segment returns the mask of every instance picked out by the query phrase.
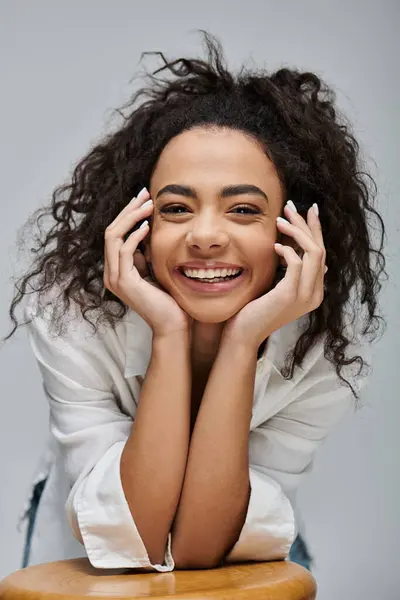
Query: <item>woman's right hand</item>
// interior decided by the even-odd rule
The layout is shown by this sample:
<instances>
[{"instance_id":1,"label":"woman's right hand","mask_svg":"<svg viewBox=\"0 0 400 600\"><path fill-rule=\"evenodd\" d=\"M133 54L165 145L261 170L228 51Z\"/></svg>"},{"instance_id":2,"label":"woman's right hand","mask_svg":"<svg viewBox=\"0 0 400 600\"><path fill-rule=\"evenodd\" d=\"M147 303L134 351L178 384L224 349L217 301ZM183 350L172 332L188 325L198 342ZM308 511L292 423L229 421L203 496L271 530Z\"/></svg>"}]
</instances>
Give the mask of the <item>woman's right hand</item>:
<instances>
[{"instance_id":1,"label":"woman's right hand","mask_svg":"<svg viewBox=\"0 0 400 600\"><path fill-rule=\"evenodd\" d=\"M139 244L149 232L148 222L129 235L128 239L124 241L126 234L140 221L150 216L153 210L153 202L146 203L150 197L149 193L145 187L121 212L117 217L105 230L104 271L104 286L142 317L152 329L155 336L165 336L179 332L188 333L190 329L190 318L169 294L165 292L159 287L144 280L141 276L134 263L134 254Z\"/></svg>"}]
</instances>

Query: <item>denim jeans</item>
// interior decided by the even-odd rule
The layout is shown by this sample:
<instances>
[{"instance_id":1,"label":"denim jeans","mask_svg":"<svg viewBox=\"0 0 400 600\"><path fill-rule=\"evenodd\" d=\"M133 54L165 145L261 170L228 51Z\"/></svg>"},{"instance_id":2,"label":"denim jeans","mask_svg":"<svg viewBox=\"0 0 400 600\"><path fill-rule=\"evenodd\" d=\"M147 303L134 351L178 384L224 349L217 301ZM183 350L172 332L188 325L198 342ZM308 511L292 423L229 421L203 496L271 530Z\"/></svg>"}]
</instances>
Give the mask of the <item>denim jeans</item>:
<instances>
[{"instance_id":1,"label":"denim jeans","mask_svg":"<svg viewBox=\"0 0 400 600\"><path fill-rule=\"evenodd\" d=\"M31 543L35 522L37 512L41 496L47 480L45 479L38 482L35 486L33 492L31 503L27 514L28 522L25 540L22 563L21 568L27 567L29 563L29 559Z\"/></svg>"},{"instance_id":2,"label":"denim jeans","mask_svg":"<svg viewBox=\"0 0 400 600\"><path fill-rule=\"evenodd\" d=\"M28 522L22 563L21 568L26 568L29 564L29 559L31 542L35 523L36 516L41 496L47 480L45 479L36 484L33 491L33 495L30 507L28 511ZM303 538L298 534L291 547L288 557L290 561L297 563L311 571L312 560L305 542Z\"/></svg>"}]
</instances>

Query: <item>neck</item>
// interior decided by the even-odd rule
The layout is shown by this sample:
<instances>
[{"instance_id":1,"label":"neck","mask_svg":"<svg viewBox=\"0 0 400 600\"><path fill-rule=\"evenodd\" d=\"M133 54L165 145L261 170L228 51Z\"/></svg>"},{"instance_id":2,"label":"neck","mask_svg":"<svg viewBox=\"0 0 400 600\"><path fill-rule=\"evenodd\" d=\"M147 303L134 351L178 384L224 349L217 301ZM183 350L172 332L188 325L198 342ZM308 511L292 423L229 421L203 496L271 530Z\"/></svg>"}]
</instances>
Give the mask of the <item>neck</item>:
<instances>
[{"instance_id":1,"label":"neck","mask_svg":"<svg viewBox=\"0 0 400 600\"><path fill-rule=\"evenodd\" d=\"M192 327L192 342L191 349L192 365L194 370L197 371L210 370L217 354L221 340L223 330L225 323L202 323L194 320Z\"/></svg>"}]
</instances>

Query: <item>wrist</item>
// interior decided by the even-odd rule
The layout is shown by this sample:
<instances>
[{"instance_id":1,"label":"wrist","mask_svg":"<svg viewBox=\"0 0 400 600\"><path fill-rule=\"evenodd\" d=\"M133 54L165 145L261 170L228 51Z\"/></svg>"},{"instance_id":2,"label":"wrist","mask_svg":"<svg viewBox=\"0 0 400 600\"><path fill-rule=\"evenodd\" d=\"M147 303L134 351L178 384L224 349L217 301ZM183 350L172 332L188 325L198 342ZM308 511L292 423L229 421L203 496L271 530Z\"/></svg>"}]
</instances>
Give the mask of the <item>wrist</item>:
<instances>
[{"instance_id":1,"label":"wrist","mask_svg":"<svg viewBox=\"0 0 400 600\"><path fill-rule=\"evenodd\" d=\"M189 350L190 346L190 331L184 330L176 330L178 331L164 332L153 332L152 344L153 348L157 348L168 349L172 351L175 351L181 348Z\"/></svg>"},{"instance_id":2,"label":"wrist","mask_svg":"<svg viewBox=\"0 0 400 600\"><path fill-rule=\"evenodd\" d=\"M189 339L190 342L192 327L192 321L188 319L174 324L167 316L163 322L157 326L152 326L153 335L153 339L159 340L163 339L170 340L176 339L179 340L184 340Z\"/></svg>"},{"instance_id":3,"label":"wrist","mask_svg":"<svg viewBox=\"0 0 400 600\"><path fill-rule=\"evenodd\" d=\"M241 334L233 329L228 327L223 332L221 340L221 346L229 348L236 348L237 353L244 352L250 355L257 354L258 348L260 344L254 337L251 339Z\"/></svg>"},{"instance_id":4,"label":"wrist","mask_svg":"<svg viewBox=\"0 0 400 600\"><path fill-rule=\"evenodd\" d=\"M222 335L219 351L224 353L228 353L231 358L240 360L245 359L250 361L257 360L257 355L259 344L253 341L248 340L231 332L227 332Z\"/></svg>"}]
</instances>

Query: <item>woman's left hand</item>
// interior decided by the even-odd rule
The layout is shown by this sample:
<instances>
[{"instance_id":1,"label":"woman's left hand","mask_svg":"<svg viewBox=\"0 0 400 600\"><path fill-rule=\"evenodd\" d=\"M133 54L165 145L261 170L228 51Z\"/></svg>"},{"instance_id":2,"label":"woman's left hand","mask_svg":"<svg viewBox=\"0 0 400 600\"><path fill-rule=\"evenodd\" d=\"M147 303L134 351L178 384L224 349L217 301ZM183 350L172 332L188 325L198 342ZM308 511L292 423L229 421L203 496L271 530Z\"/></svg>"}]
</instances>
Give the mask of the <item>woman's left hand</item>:
<instances>
[{"instance_id":1,"label":"woman's left hand","mask_svg":"<svg viewBox=\"0 0 400 600\"><path fill-rule=\"evenodd\" d=\"M264 295L248 303L226 323L223 335L236 343L252 347L257 350L260 344L274 331L319 307L323 301L324 293L324 276L327 269L325 265L326 252L319 218L312 207L307 212L307 222L300 214L293 211L286 204L284 213L290 222L277 219L277 227L284 234L293 238L304 252L302 259L291 246L275 244L275 251L286 260L287 266L285 277L274 287Z\"/></svg>"}]
</instances>

